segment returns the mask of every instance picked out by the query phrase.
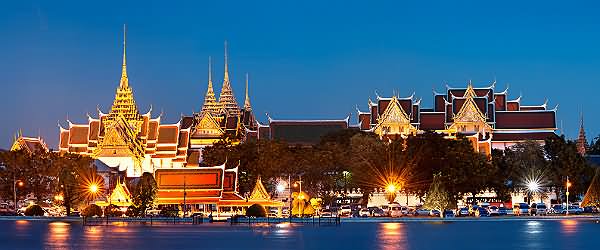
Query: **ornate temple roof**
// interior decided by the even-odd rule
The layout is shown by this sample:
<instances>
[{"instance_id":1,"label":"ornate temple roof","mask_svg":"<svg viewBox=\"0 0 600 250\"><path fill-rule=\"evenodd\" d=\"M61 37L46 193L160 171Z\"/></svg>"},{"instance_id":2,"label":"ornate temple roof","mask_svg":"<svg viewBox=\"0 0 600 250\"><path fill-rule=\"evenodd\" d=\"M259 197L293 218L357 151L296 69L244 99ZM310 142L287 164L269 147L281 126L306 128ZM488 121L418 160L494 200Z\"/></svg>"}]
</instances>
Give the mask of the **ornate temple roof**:
<instances>
[{"instance_id":1,"label":"ornate temple roof","mask_svg":"<svg viewBox=\"0 0 600 250\"><path fill-rule=\"evenodd\" d=\"M263 184L262 183L260 175L257 179L256 183L253 190L248 198L249 201L270 201L271 197L266 190Z\"/></svg>"},{"instance_id":2,"label":"ornate temple roof","mask_svg":"<svg viewBox=\"0 0 600 250\"><path fill-rule=\"evenodd\" d=\"M225 67L224 75L223 84L219 98L219 102L229 115L240 115L240 109L238 105L232 89L229 77L228 66L227 43L225 41L225 63L224 67Z\"/></svg>"}]
</instances>

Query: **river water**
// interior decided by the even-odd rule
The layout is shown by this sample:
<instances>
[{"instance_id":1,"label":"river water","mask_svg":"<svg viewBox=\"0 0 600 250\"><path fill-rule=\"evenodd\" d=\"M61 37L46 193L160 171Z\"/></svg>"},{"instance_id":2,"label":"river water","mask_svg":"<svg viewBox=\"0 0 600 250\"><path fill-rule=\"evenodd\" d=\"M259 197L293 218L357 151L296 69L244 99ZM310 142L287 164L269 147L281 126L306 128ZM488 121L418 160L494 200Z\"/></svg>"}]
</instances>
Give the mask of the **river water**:
<instances>
[{"instance_id":1,"label":"river water","mask_svg":"<svg viewBox=\"0 0 600 250\"><path fill-rule=\"evenodd\" d=\"M548 249L600 249L600 224L595 220L506 220L435 222L345 222L340 225L278 224L231 225L224 223L194 225L186 224L160 224L148 225L133 223L115 223L107 225L84 226L80 223L16 220L18 221L0 221L0 249L140 249L145 250L162 249L487 249L525 249L529 250Z\"/></svg>"}]
</instances>

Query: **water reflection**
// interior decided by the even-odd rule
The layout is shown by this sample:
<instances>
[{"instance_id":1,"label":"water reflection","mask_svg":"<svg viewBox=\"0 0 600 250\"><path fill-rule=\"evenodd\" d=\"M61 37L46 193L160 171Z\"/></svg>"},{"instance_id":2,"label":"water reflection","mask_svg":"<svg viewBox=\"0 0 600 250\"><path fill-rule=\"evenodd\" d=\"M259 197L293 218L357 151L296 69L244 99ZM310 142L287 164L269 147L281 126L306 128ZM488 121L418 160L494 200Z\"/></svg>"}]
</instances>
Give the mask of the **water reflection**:
<instances>
[{"instance_id":1,"label":"water reflection","mask_svg":"<svg viewBox=\"0 0 600 250\"><path fill-rule=\"evenodd\" d=\"M406 225L399 223L381 223L379 225L377 237L379 245L380 245L380 249L388 250L395 249L407 249L406 232Z\"/></svg>"},{"instance_id":2,"label":"water reflection","mask_svg":"<svg viewBox=\"0 0 600 250\"><path fill-rule=\"evenodd\" d=\"M572 234L576 233L578 228L577 227L578 221L576 220L561 220L561 231L567 234Z\"/></svg>"},{"instance_id":3,"label":"water reflection","mask_svg":"<svg viewBox=\"0 0 600 250\"><path fill-rule=\"evenodd\" d=\"M48 228L47 243L49 248L54 248L67 249L69 245L67 241L69 240L70 234L70 229L71 225L68 223L62 222L52 222L48 224Z\"/></svg>"}]
</instances>

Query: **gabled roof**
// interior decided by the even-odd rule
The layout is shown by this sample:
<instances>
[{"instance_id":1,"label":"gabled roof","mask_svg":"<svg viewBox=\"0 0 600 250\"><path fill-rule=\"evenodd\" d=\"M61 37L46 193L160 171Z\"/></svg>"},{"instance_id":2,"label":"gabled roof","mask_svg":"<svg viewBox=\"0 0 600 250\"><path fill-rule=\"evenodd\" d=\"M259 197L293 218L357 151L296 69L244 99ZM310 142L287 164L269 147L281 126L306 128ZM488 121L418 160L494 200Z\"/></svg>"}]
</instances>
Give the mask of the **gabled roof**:
<instances>
[{"instance_id":1,"label":"gabled roof","mask_svg":"<svg viewBox=\"0 0 600 250\"><path fill-rule=\"evenodd\" d=\"M125 183L118 179L115 187L109 198L109 202L118 206L127 206L131 205L131 194L127 187Z\"/></svg>"},{"instance_id":2,"label":"gabled roof","mask_svg":"<svg viewBox=\"0 0 600 250\"><path fill-rule=\"evenodd\" d=\"M257 179L255 186L251 194L248 199L250 201L270 201L271 199L270 195L269 195L261 181L260 175Z\"/></svg>"},{"instance_id":3,"label":"gabled roof","mask_svg":"<svg viewBox=\"0 0 600 250\"><path fill-rule=\"evenodd\" d=\"M393 96L390 101L387 107L381 116L377 119L378 121L377 125L372 130L377 131L387 124L392 124L407 127L411 130L415 131L417 129L411 125L410 117L408 115L402 107L395 96Z\"/></svg>"}]
</instances>

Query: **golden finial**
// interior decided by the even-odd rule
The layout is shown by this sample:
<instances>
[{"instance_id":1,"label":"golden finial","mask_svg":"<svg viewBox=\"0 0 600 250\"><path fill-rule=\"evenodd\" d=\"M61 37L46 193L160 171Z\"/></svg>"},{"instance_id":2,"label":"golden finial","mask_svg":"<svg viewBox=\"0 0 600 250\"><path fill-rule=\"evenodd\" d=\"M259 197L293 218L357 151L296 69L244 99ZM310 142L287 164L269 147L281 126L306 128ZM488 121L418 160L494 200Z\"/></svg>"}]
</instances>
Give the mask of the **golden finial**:
<instances>
[{"instance_id":1,"label":"golden finial","mask_svg":"<svg viewBox=\"0 0 600 250\"><path fill-rule=\"evenodd\" d=\"M224 80L227 81L229 80L228 67L228 61L227 44L227 40L225 40L224 45Z\"/></svg>"},{"instance_id":2,"label":"golden finial","mask_svg":"<svg viewBox=\"0 0 600 250\"><path fill-rule=\"evenodd\" d=\"M212 68L212 63L211 56L209 56L208 61L208 80L210 85L212 85L212 71L211 66Z\"/></svg>"},{"instance_id":3,"label":"golden finial","mask_svg":"<svg viewBox=\"0 0 600 250\"><path fill-rule=\"evenodd\" d=\"M249 79L249 75L250 74L246 73L246 83L245 98L244 109L248 111L250 111L252 109L251 107L249 95L249 89L248 85Z\"/></svg>"},{"instance_id":4,"label":"golden finial","mask_svg":"<svg viewBox=\"0 0 600 250\"><path fill-rule=\"evenodd\" d=\"M120 87L124 88L128 87L128 83L126 65L126 24L124 24L123 27L123 55L122 70L122 74L120 83Z\"/></svg>"}]
</instances>

